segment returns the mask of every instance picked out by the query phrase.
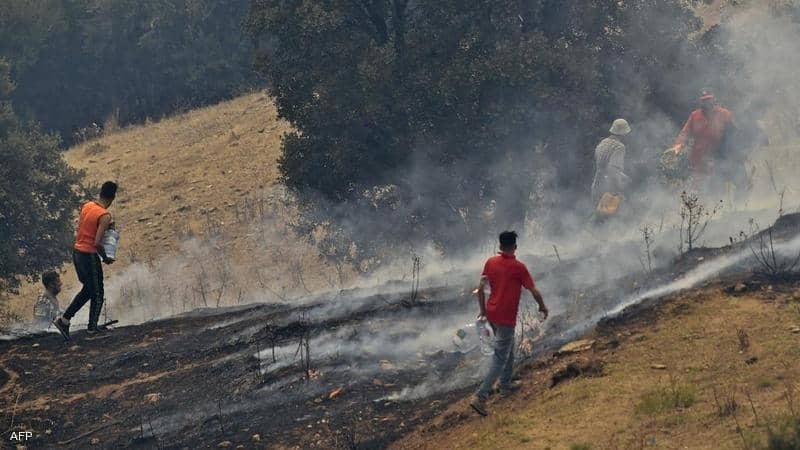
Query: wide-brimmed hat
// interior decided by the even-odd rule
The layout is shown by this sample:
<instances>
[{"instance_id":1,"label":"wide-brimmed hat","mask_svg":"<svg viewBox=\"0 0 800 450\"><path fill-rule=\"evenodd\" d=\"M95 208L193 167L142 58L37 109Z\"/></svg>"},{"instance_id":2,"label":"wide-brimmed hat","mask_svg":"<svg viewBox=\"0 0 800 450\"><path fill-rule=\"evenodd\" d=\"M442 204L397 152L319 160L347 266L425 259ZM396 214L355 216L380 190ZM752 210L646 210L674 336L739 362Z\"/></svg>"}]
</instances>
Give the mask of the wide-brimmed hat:
<instances>
[{"instance_id":1,"label":"wide-brimmed hat","mask_svg":"<svg viewBox=\"0 0 800 450\"><path fill-rule=\"evenodd\" d=\"M626 135L631 132L631 128L626 120L621 118L615 120L612 125L612 126L609 130L611 134L618 135L623 136L621 135Z\"/></svg>"}]
</instances>

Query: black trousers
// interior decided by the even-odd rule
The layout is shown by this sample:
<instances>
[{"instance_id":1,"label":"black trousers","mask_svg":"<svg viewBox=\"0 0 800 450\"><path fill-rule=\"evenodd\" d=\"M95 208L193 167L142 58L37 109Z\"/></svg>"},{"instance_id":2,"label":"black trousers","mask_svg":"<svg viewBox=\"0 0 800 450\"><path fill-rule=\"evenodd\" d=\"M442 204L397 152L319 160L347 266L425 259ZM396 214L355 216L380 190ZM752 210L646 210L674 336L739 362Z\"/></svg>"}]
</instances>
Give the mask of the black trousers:
<instances>
[{"instance_id":1,"label":"black trousers","mask_svg":"<svg viewBox=\"0 0 800 450\"><path fill-rule=\"evenodd\" d=\"M103 272L100 257L95 253L84 253L73 249L73 261L79 280L83 286L81 290L75 297L64 313L64 317L69 321L86 302L90 300L89 327L91 328L97 326L104 299Z\"/></svg>"}]
</instances>

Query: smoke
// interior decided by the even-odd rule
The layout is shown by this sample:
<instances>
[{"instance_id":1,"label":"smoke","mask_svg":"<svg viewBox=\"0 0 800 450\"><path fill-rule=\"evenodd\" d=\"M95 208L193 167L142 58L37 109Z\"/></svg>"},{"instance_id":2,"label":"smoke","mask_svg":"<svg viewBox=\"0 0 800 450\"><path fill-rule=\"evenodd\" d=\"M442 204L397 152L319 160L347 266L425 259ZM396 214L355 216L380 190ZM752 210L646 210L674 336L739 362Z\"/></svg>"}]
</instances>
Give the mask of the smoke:
<instances>
[{"instance_id":1,"label":"smoke","mask_svg":"<svg viewBox=\"0 0 800 450\"><path fill-rule=\"evenodd\" d=\"M707 262L668 284L639 293L619 296L611 304L591 305L592 289L622 289L614 285L627 275L643 270L642 226L653 228L652 255L654 270L672 262L678 251L680 236L680 190L661 185L656 163L661 152L669 146L694 105L684 102L685 110L675 113L674 106L647 101L638 87L648 85L650 75L621 66L613 95L622 109L614 115L627 118L634 130L627 143L626 172L635 180L626 193L622 216L598 227L589 222L593 207L587 199L591 177L571 166L554 162L549 136L570 134L573 127L588 126L599 129L596 142L603 138L613 116L603 124L563 124L562 129L536 130L516 141L503 142L495 160L476 168L470 160L443 169L419 152L412 165L390 183L364 193L362 204L333 204L317 197L309 203L342 221L309 228L317 244L328 238L332 241L317 254L298 244L288 223L264 216L251 223L249 260L237 259L221 237L185 241L179 252L151 263L136 262L106 282L109 316L130 324L181 313L194 308L277 301L308 306L311 323L346 317L407 292L413 280L412 259L420 258L420 288L448 288L451 296L476 284L484 260L496 250L496 233L505 229L520 230L519 257L528 264L554 315L579 311L559 337L573 336L636 303L691 288L750 258L748 249ZM708 209L723 199L723 209L711 218L699 245L724 245L747 229L749 220L771 224L780 209L787 212L798 207L800 160L796 151L800 111L800 61L798 24L762 8L731 8L731 15L707 38L722 49L726 61L710 59L703 72L669 73L656 83L658 88L679 98L693 98L698 86L709 85L717 91L719 103L731 109L747 140L741 144L747 152L746 168L755 186L743 196L736 189L714 195L700 194ZM452 334L475 317L474 299L468 298L464 307L443 317L408 314L390 315L330 330L311 337L312 358L336 367L346 361L354 377L369 378L383 371L377 361L388 360L400 370L418 370L427 353L452 350ZM384 398L388 400L414 399L473 384L482 372L481 358L467 357L473 364L449 371L445 376L429 375ZM445 193L466 187L453 185L445 173L473 174L477 172L501 174L506 184L481 191L470 211L447 203ZM358 290L343 290L349 284L326 282L325 275L304 270L309 260L332 254L367 271L367 275L350 281ZM273 349L264 347L253 354L260 362L262 376L275 376L298 361L296 342ZM362 251L347 239L335 240L337 229L352 235L367 233L384 237L384 248L362 261L356 255ZM439 227L430 234L417 229L417 214L438 218ZM474 237L443 249L440 236L470 236ZM572 150L576 158L593 159L593 146ZM584 176L571 182L583 189L562 189L561 179ZM778 247L781 252L796 251L799 241L795 239ZM256 334L259 326L238 331L231 339ZM769 139L769 146L753 138L760 128ZM225 321L214 326L232 326L237 322ZM409 190L401 195L399 185Z\"/></svg>"},{"instance_id":2,"label":"smoke","mask_svg":"<svg viewBox=\"0 0 800 450\"><path fill-rule=\"evenodd\" d=\"M600 123L566 123L554 129L525 131L497 144L496 158L477 167L471 159L447 164L446 170L429 158L424 146L413 151L412 165L393 177L394 182L364 192L362 203L332 204L321 197L305 199L328 217L341 218L339 223L309 221L307 231L318 250L293 234L297 225L304 225L294 209L298 201L283 191L274 193L264 209L274 212L250 222L237 239L246 243L231 249L233 241L221 236L196 237L185 242L177 253L152 262L135 262L106 282L108 316L130 324L176 314L199 307L212 307L270 301L311 303L350 285L385 293L406 289L412 280L412 258L420 258L420 287L475 283L483 261L496 251L496 233L508 228L520 231L520 254L537 254L537 263L605 254L625 242L626 251L613 258L604 258L603 276L591 268L577 275L598 283L638 268L642 226L654 227L659 263L667 262L676 252L679 221L679 190L662 187L657 170L657 157L671 142L694 105L686 101L676 114L676 101L658 105L642 88L651 85L677 99L693 99L698 86L709 85L717 90L719 102L732 110L745 135L755 133L753 124L760 124L770 140L770 147L747 141L748 161L746 165L755 187L742 197L735 190L702 198L709 207L722 197L724 208L711 222L701 245L721 245L747 228L748 218L770 223L783 200L783 211L797 209L799 159L791 146L782 146L797 137L800 54L793 49L800 40L798 24L765 8L728 6L727 19L707 35L698 34L691 39L710 41L725 58L709 60L699 73L672 71L655 80L653 74L628 65L611 72L614 103L623 108ZM576 168L593 164L593 145L568 149L575 166L554 160L555 137L572 134L575 127L598 129L595 143L602 139L616 115L630 120L633 132L627 141L626 172L634 181L626 193L622 218L599 228L589 224L593 209L588 193L591 177ZM498 175L504 182L484 189L453 185L447 174L456 173L459 180L486 173ZM447 198L453 190L479 193L469 208L448 205ZM339 234L346 236L381 236L381 250L361 248ZM659 43L632 25L630 42L642 33L639 52ZM339 315L362 306L330 301L327 313ZM426 218L434 218L438 228L424 232L417 225ZM676 61L689 58L693 46L687 44L677 50ZM675 17L650 17L665 27L674 26ZM443 248L439 243L449 236L469 237ZM357 279L346 273L349 266L366 273ZM582 189L563 189L564 178ZM336 262L328 266L318 262L328 255ZM548 115L549 111L532 111L532 115Z\"/></svg>"}]
</instances>

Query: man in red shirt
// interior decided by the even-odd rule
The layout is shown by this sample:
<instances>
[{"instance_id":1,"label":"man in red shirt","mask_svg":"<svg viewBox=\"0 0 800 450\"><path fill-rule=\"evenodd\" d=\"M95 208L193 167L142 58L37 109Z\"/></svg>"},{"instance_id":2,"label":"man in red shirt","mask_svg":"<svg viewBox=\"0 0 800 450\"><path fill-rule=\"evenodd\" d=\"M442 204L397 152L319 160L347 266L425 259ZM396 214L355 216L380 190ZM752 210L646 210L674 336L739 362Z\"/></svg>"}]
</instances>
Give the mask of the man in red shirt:
<instances>
[{"instance_id":1,"label":"man in red shirt","mask_svg":"<svg viewBox=\"0 0 800 450\"><path fill-rule=\"evenodd\" d=\"M522 287L530 292L538 304L539 310L546 320L548 312L541 294L536 287L527 267L515 257L517 233L512 231L505 231L499 235L500 253L486 260L477 294L480 311L480 315L485 317L495 332L495 348L490 370L470 404L473 409L483 416L487 415L485 403L495 382L499 378L501 392L510 393L517 387L512 384L512 378L514 359L514 346L515 328ZM488 303L485 298L484 288L487 283L491 289Z\"/></svg>"},{"instance_id":2,"label":"man in red shirt","mask_svg":"<svg viewBox=\"0 0 800 450\"><path fill-rule=\"evenodd\" d=\"M695 142L689 150L689 164L692 175L696 182L703 183L713 171L714 160L719 157L720 147L725 136L732 124L733 118L730 111L716 104L713 92L708 89L702 89L699 101L699 108L692 112L678 136L671 150L678 154L685 148L690 138Z\"/></svg>"}]
</instances>

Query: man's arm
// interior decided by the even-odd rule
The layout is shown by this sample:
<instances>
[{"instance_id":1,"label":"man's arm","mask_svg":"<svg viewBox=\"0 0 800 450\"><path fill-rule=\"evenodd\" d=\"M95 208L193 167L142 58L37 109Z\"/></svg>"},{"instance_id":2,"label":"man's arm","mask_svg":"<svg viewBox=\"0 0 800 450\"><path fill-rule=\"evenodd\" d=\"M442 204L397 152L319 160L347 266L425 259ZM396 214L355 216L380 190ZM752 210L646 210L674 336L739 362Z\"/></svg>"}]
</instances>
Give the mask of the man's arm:
<instances>
[{"instance_id":1,"label":"man's arm","mask_svg":"<svg viewBox=\"0 0 800 450\"><path fill-rule=\"evenodd\" d=\"M694 116L692 112L686 122L676 139L673 146L670 150L673 150L677 154L679 154L685 144L690 132Z\"/></svg>"},{"instance_id":2,"label":"man's arm","mask_svg":"<svg viewBox=\"0 0 800 450\"><path fill-rule=\"evenodd\" d=\"M111 214L105 214L100 217L94 243L96 249L102 260L108 264L112 263L114 261L108 258L105 252L105 249L103 245L103 241L104 235L108 228L111 222Z\"/></svg>"},{"instance_id":3,"label":"man's arm","mask_svg":"<svg viewBox=\"0 0 800 450\"><path fill-rule=\"evenodd\" d=\"M549 316L549 311L544 302L543 296L537 288L534 286L531 288L527 288L532 295L536 301L539 307L539 311L543 314L545 320Z\"/></svg>"}]
</instances>

